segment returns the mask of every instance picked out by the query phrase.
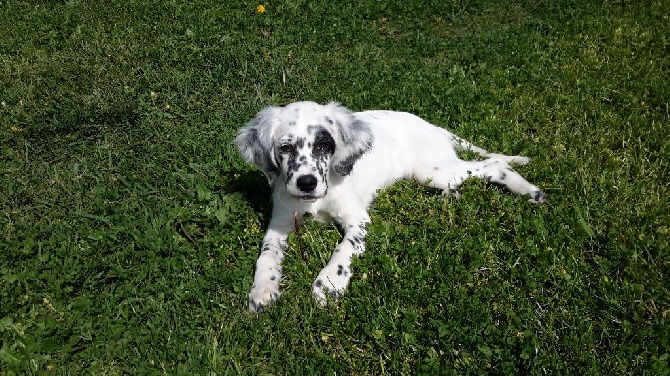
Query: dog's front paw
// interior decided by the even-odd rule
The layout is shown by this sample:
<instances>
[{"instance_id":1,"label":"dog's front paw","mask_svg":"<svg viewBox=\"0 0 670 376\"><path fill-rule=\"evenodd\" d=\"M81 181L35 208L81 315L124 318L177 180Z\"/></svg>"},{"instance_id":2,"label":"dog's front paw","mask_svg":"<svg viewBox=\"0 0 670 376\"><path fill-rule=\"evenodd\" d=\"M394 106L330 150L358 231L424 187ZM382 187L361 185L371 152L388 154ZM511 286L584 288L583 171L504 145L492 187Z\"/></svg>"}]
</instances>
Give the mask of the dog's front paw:
<instances>
[{"instance_id":1,"label":"dog's front paw","mask_svg":"<svg viewBox=\"0 0 670 376\"><path fill-rule=\"evenodd\" d=\"M329 296L334 300L336 300L343 295L351 277L351 271L346 267L340 264L336 265L327 265L319 274L313 285L312 293L317 302L322 306L327 306L327 297Z\"/></svg>"},{"instance_id":2,"label":"dog's front paw","mask_svg":"<svg viewBox=\"0 0 670 376\"><path fill-rule=\"evenodd\" d=\"M278 285L254 285L251 290L249 294L249 310L252 312L257 313L262 311L266 308L273 304L278 298L280 294L278 289Z\"/></svg>"}]
</instances>

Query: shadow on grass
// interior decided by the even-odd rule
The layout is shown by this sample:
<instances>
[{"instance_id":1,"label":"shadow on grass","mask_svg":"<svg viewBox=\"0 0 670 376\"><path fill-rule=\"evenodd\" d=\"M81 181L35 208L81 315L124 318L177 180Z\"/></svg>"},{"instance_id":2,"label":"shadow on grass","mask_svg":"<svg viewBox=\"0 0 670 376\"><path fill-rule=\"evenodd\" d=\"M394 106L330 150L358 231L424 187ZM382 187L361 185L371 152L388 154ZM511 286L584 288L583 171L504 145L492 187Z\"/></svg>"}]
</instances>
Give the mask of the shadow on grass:
<instances>
[{"instance_id":1,"label":"shadow on grass","mask_svg":"<svg viewBox=\"0 0 670 376\"><path fill-rule=\"evenodd\" d=\"M228 174L239 177L237 179L233 179L221 190L227 192L240 194L244 200L248 203L255 213L259 213L262 217L262 222L263 226L267 227L272 211L272 188L261 172L253 170L243 169L236 169L232 171L228 171Z\"/></svg>"}]
</instances>

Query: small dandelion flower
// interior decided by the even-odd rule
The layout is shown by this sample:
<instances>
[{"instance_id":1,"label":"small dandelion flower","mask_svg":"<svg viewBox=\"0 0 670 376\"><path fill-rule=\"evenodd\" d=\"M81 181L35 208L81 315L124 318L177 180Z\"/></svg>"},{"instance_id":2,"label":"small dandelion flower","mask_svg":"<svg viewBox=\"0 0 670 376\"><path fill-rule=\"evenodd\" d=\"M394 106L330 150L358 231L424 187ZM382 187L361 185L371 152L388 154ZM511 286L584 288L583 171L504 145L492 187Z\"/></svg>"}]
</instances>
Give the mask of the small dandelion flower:
<instances>
[{"instance_id":1,"label":"small dandelion flower","mask_svg":"<svg viewBox=\"0 0 670 376\"><path fill-rule=\"evenodd\" d=\"M20 132L21 130L22 132L22 128L17 125L13 125L11 128L12 131L16 133Z\"/></svg>"},{"instance_id":2,"label":"small dandelion flower","mask_svg":"<svg viewBox=\"0 0 670 376\"><path fill-rule=\"evenodd\" d=\"M260 4L256 7L257 12L260 14L261 14L265 13L266 9L264 5Z\"/></svg>"}]
</instances>

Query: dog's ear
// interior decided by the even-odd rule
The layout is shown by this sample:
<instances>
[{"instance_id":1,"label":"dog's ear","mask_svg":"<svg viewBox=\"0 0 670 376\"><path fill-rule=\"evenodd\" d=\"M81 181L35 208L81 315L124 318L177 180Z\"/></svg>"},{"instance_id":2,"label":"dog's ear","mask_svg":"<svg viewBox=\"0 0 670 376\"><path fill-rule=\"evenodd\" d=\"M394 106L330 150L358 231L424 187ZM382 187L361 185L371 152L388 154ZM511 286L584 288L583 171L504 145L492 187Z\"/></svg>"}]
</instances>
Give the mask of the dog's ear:
<instances>
[{"instance_id":1,"label":"dog's ear","mask_svg":"<svg viewBox=\"0 0 670 376\"><path fill-rule=\"evenodd\" d=\"M326 105L328 116L327 114L326 120L333 131L336 141L336 148L333 158L333 170L338 174L342 176L348 175L351 171L354 165L362 155L371 149L374 141L374 136L369 126L364 121L358 120L350 110L336 102L332 102Z\"/></svg>"},{"instance_id":2,"label":"dog's ear","mask_svg":"<svg viewBox=\"0 0 670 376\"><path fill-rule=\"evenodd\" d=\"M278 116L280 109L276 107L267 107L259 113L243 127L239 129L238 134L235 140L241 153L246 161L258 167L266 176L270 185L273 186L280 173L279 166L273 152L273 135L279 121Z\"/></svg>"}]
</instances>

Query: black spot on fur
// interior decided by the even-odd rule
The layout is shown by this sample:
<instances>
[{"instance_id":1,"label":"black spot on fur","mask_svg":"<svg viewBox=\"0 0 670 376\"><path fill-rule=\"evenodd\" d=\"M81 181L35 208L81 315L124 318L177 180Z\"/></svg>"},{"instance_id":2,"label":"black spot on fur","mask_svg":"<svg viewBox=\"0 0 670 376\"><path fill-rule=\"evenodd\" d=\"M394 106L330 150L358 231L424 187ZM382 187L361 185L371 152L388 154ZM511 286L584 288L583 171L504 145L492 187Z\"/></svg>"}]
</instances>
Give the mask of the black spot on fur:
<instances>
[{"instance_id":1,"label":"black spot on fur","mask_svg":"<svg viewBox=\"0 0 670 376\"><path fill-rule=\"evenodd\" d=\"M340 175L345 176L349 175L355 163L362 155L366 153L369 148L358 151L350 155L346 158L340 163L334 166L334 171Z\"/></svg>"},{"instance_id":2,"label":"black spot on fur","mask_svg":"<svg viewBox=\"0 0 670 376\"><path fill-rule=\"evenodd\" d=\"M505 180L507 176L508 175L504 172L501 172L500 179L501 180Z\"/></svg>"},{"instance_id":3,"label":"black spot on fur","mask_svg":"<svg viewBox=\"0 0 670 376\"><path fill-rule=\"evenodd\" d=\"M296 140L295 145L297 149L302 149L304 147L305 139L304 137L298 137Z\"/></svg>"},{"instance_id":4,"label":"black spot on fur","mask_svg":"<svg viewBox=\"0 0 670 376\"><path fill-rule=\"evenodd\" d=\"M342 176L349 175L353 167L357 160L371 149L374 142L374 136L368 125L365 122L358 120L351 116L350 123L346 124L336 123L338 128L339 135L342 145L347 145L347 154L339 156L332 169L338 174Z\"/></svg>"},{"instance_id":5,"label":"black spot on fur","mask_svg":"<svg viewBox=\"0 0 670 376\"><path fill-rule=\"evenodd\" d=\"M318 125L311 124L307 126L307 133L311 135L312 134L320 128L322 128L322 127Z\"/></svg>"},{"instance_id":6,"label":"black spot on fur","mask_svg":"<svg viewBox=\"0 0 670 376\"><path fill-rule=\"evenodd\" d=\"M322 287L323 283L322 280L319 279L315 281L314 285L318 288Z\"/></svg>"},{"instance_id":7,"label":"black spot on fur","mask_svg":"<svg viewBox=\"0 0 670 376\"><path fill-rule=\"evenodd\" d=\"M253 311L259 313L263 311L264 307L263 305L252 300L250 300L250 304L252 305L253 309Z\"/></svg>"},{"instance_id":8,"label":"black spot on fur","mask_svg":"<svg viewBox=\"0 0 670 376\"><path fill-rule=\"evenodd\" d=\"M304 162L299 159L304 156L298 154L297 150L298 150L304 146L305 138L300 137L295 140L293 151L288 154L280 154L280 157L284 158L284 156L288 159L286 165L287 165L286 178L287 182L291 180L295 172L299 169L301 165L307 163L306 156Z\"/></svg>"}]
</instances>

